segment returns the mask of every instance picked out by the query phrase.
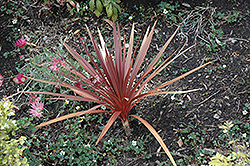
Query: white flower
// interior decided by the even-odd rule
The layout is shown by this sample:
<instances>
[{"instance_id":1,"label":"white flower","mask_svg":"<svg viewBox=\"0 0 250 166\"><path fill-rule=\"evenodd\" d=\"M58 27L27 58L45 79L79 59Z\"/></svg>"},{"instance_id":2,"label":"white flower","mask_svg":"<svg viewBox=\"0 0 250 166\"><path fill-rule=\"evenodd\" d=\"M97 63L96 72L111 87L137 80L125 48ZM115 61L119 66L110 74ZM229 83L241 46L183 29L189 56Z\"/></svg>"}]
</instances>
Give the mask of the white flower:
<instances>
[{"instance_id":1,"label":"white flower","mask_svg":"<svg viewBox=\"0 0 250 166\"><path fill-rule=\"evenodd\" d=\"M137 142L133 140L132 143L133 147L134 145L135 147Z\"/></svg>"},{"instance_id":2,"label":"white flower","mask_svg":"<svg viewBox=\"0 0 250 166\"><path fill-rule=\"evenodd\" d=\"M16 127L17 123L16 125L16 120L12 120L12 122Z\"/></svg>"},{"instance_id":3,"label":"white flower","mask_svg":"<svg viewBox=\"0 0 250 166\"><path fill-rule=\"evenodd\" d=\"M88 9L88 6L85 6L85 9Z\"/></svg>"},{"instance_id":4,"label":"white flower","mask_svg":"<svg viewBox=\"0 0 250 166\"><path fill-rule=\"evenodd\" d=\"M67 141L63 143L63 146L66 146L67 145Z\"/></svg>"},{"instance_id":5,"label":"white flower","mask_svg":"<svg viewBox=\"0 0 250 166\"><path fill-rule=\"evenodd\" d=\"M101 107L102 110L105 110L106 108L105 104L104 106L103 104Z\"/></svg>"},{"instance_id":6,"label":"white flower","mask_svg":"<svg viewBox=\"0 0 250 166\"><path fill-rule=\"evenodd\" d=\"M62 151L61 150L60 155L65 155L65 153L66 152Z\"/></svg>"},{"instance_id":7,"label":"white flower","mask_svg":"<svg viewBox=\"0 0 250 166\"><path fill-rule=\"evenodd\" d=\"M6 108L9 104L9 102L7 100L5 103L4 101L3 107Z\"/></svg>"},{"instance_id":8,"label":"white flower","mask_svg":"<svg viewBox=\"0 0 250 166\"><path fill-rule=\"evenodd\" d=\"M224 128L223 133L227 133L228 131L229 130L225 129Z\"/></svg>"},{"instance_id":9,"label":"white flower","mask_svg":"<svg viewBox=\"0 0 250 166\"><path fill-rule=\"evenodd\" d=\"M86 147L90 148L90 145L88 143L87 145L83 145Z\"/></svg>"},{"instance_id":10,"label":"white flower","mask_svg":"<svg viewBox=\"0 0 250 166\"><path fill-rule=\"evenodd\" d=\"M6 123L5 122L4 128L10 129L9 128L11 127Z\"/></svg>"},{"instance_id":11,"label":"white flower","mask_svg":"<svg viewBox=\"0 0 250 166\"><path fill-rule=\"evenodd\" d=\"M163 14L167 14L168 12L165 8L163 11Z\"/></svg>"},{"instance_id":12,"label":"white flower","mask_svg":"<svg viewBox=\"0 0 250 166\"><path fill-rule=\"evenodd\" d=\"M95 158L93 161L94 162L96 162Z\"/></svg>"},{"instance_id":13,"label":"white flower","mask_svg":"<svg viewBox=\"0 0 250 166\"><path fill-rule=\"evenodd\" d=\"M125 48L128 48L129 46L129 44L127 42L125 45Z\"/></svg>"},{"instance_id":14,"label":"white flower","mask_svg":"<svg viewBox=\"0 0 250 166\"><path fill-rule=\"evenodd\" d=\"M244 133L241 135L245 138L247 135L248 134Z\"/></svg>"},{"instance_id":15,"label":"white flower","mask_svg":"<svg viewBox=\"0 0 250 166\"><path fill-rule=\"evenodd\" d=\"M14 112L10 112L9 114L8 112L8 116L14 116L16 114Z\"/></svg>"},{"instance_id":16,"label":"white flower","mask_svg":"<svg viewBox=\"0 0 250 166\"><path fill-rule=\"evenodd\" d=\"M112 141L108 140L108 144L109 143Z\"/></svg>"},{"instance_id":17,"label":"white flower","mask_svg":"<svg viewBox=\"0 0 250 166\"><path fill-rule=\"evenodd\" d=\"M200 153L200 156L204 156L204 154L202 153Z\"/></svg>"},{"instance_id":18,"label":"white flower","mask_svg":"<svg viewBox=\"0 0 250 166\"><path fill-rule=\"evenodd\" d=\"M64 103L69 104L69 101L67 100L64 101L66 102Z\"/></svg>"},{"instance_id":19,"label":"white flower","mask_svg":"<svg viewBox=\"0 0 250 166\"><path fill-rule=\"evenodd\" d=\"M119 39L123 40L125 39L121 36L121 38Z\"/></svg>"},{"instance_id":20,"label":"white flower","mask_svg":"<svg viewBox=\"0 0 250 166\"><path fill-rule=\"evenodd\" d=\"M131 16L130 15L128 19L131 20L134 18Z\"/></svg>"},{"instance_id":21,"label":"white flower","mask_svg":"<svg viewBox=\"0 0 250 166\"><path fill-rule=\"evenodd\" d=\"M175 100L175 97L173 96L170 97L172 98L170 99Z\"/></svg>"},{"instance_id":22,"label":"white flower","mask_svg":"<svg viewBox=\"0 0 250 166\"><path fill-rule=\"evenodd\" d=\"M241 114L245 115L249 112L246 110L245 110L241 112L243 113Z\"/></svg>"},{"instance_id":23,"label":"white flower","mask_svg":"<svg viewBox=\"0 0 250 166\"><path fill-rule=\"evenodd\" d=\"M225 64L221 67L226 68L226 65Z\"/></svg>"},{"instance_id":24,"label":"white flower","mask_svg":"<svg viewBox=\"0 0 250 166\"><path fill-rule=\"evenodd\" d=\"M85 119L84 115L83 117L80 117L79 122L80 123Z\"/></svg>"},{"instance_id":25,"label":"white flower","mask_svg":"<svg viewBox=\"0 0 250 166\"><path fill-rule=\"evenodd\" d=\"M80 108L80 106L77 106L76 109L79 110Z\"/></svg>"},{"instance_id":26,"label":"white flower","mask_svg":"<svg viewBox=\"0 0 250 166\"><path fill-rule=\"evenodd\" d=\"M17 22L17 18L14 18L12 21L13 24L16 24Z\"/></svg>"}]
</instances>

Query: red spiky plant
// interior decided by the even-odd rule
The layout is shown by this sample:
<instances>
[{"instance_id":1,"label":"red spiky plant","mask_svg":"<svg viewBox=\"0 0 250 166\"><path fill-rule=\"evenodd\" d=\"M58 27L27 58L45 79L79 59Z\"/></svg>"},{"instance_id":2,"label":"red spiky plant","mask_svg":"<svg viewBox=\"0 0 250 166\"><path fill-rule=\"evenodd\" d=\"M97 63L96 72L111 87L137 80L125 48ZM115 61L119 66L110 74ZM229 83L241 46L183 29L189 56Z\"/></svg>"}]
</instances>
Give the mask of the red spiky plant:
<instances>
[{"instance_id":1,"label":"red spiky plant","mask_svg":"<svg viewBox=\"0 0 250 166\"><path fill-rule=\"evenodd\" d=\"M143 123L151 132L160 144L174 165L177 165L165 144L153 127L147 122L138 116L129 114L134 105L145 97L162 94L166 94L187 93L195 90L171 92L162 90L163 88L180 79L190 74L208 64L208 63L198 67L172 80L166 82L147 92L142 92L147 83L174 60L189 49L189 48L183 51L184 45L181 50L174 53L164 61L160 61L161 56L177 32L178 28L165 44L147 67L139 78L136 78L144 60L154 32L155 22L149 33L149 26L140 46L138 53L135 55L138 45L138 43L133 54L134 30L134 24L133 24L129 42L129 47L127 52L125 46L125 37L122 45L119 25L116 27L115 23L109 20L105 20L113 27L114 49L114 56L112 56L106 46L102 36L98 28L98 32L100 37L101 46L98 46L87 26L86 27L96 53L96 57L90 54L79 34L80 39L85 51L89 57L91 62L90 63L86 60L67 44L63 43L66 48L69 52L82 67L86 71L92 76L91 79L78 70L66 60L61 57L67 65L63 66L68 72L66 73L61 71L60 68L62 67L61 60L55 60L58 64L60 70L54 70L53 71L76 82L76 84L72 85L54 78L55 82L35 79L31 77L31 79L42 82L69 88L79 96L77 96L46 92L37 92L31 91L27 93L38 93L62 97L61 99L75 100L82 101L94 102L99 104L88 110L69 114L38 125L37 127L43 126L73 117L91 113L108 113L112 114L108 122L102 131L96 143L97 144L102 138L116 119L119 117L121 120L127 135L130 135L129 117L134 117ZM110 109L110 111L97 109L103 105ZM97 57L99 62L97 62L93 59ZM51 68L44 66L42 66L47 68L52 70Z\"/></svg>"}]
</instances>

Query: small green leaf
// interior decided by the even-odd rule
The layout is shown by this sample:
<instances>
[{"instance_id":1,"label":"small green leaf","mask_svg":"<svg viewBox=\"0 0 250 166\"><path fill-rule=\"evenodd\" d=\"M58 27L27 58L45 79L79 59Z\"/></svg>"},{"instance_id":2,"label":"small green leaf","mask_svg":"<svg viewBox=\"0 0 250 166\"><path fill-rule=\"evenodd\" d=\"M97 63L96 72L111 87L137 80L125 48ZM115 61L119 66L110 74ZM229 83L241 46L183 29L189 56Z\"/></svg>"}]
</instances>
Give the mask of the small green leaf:
<instances>
[{"instance_id":1,"label":"small green leaf","mask_svg":"<svg viewBox=\"0 0 250 166\"><path fill-rule=\"evenodd\" d=\"M93 11L95 4L94 0L91 0L89 3L89 4L91 11Z\"/></svg>"},{"instance_id":2,"label":"small green leaf","mask_svg":"<svg viewBox=\"0 0 250 166\"><path fill-rule=\"evenodd\" d=\"M96 8L95 13L98 18L101 14Z\"/></svg>"},{"instance_id":3,"label":"small green leaf","mask_svg":"<svg viewBox=\"0 0 250 166\"><path fill-rule=\"evenodd\" d=\"M113 12L112 11L112 7L106 7L107 16L109 17L112 16Z\"/></svg>"},{"instance_id":4,"label":"small green leaf","mask_svg":"<svg viewBox=\"0 0 250 166\"><path fill-rule=\"evenodd\" d=\"M96 3L96 7L100 14L99 15L100 15L103 9L103 6L100 0L97 0ZM97 15L97 14L96 13L96 15ZM98 17L99 17L100 16L98 16Z\"/></svg>"},{"instance_id":5,"label":"small green leaf","mask_svg":"<svg viewBox=\"0 0 250 166\"><path fill-rule=\"evenodd\" d=\"M112 17L114 21L116 21L118 16L119 15L114 15L113 13Z\"/></svg>"},{"instance_id":6,"label":"small green leaf","mask_svg":"<svg viewBox=\"0 0 250 166\"><path fill-rule=\"evenodd\" d=\"M113 11L113 15L116 15L117 17L118 13L117 10L114 6Z\"/></svg>"}]
</instances>

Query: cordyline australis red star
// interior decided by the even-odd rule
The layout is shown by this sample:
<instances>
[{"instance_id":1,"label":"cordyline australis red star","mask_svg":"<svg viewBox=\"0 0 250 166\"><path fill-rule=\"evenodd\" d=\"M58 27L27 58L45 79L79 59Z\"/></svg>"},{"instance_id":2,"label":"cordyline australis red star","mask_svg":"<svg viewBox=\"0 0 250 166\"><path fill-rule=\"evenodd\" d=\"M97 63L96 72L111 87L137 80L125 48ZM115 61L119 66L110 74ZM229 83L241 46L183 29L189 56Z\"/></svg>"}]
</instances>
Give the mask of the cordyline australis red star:
<instances>
[{"instance_id":1,"label":"cordyline australis red star","mask_svg":"<svg viewBox=\"0 0 250 166\"><path fill-rule=\"evenodd\" d=\"M133 24L129 42L129 47L127 52L125 46L125 36L123 44L121 44L121 39L119 25L109 20L104 20L107 22L113 27L114 49L114 57L107 48L98 28L99 37L100 35L101 46L98 46L91 33L88 27L86 26L88 32L94 48L99 62L97 63L87 49L79 34L79 37L87 55L89 56L91 63L87 62L84 58L75 51L67 44L63 43L72 56L80 63L83 69L89 73L92 77L88 78L85 74L78 70L66 60L61 57L65 61L67 65L63 66L68 72L66 73L61 70L51 70L75 82L75 86L54 78L55 82L48 81L31 78L31 79L42 82L69 88L77 94L78 96L47 92L25 92L28 93L38 93L64 97L59 99L61 99L95 102L99 104L88 110L70 114L49 121L36 126L39 127L60 121L65 119L90 113L110 113L112 115L108 122L102 131L96 143L97 144L102 138L116 119L119 117L123 123L126 134L130 134L128 118L133 117L142 122L150 131L161 145L173 164L176 165L174 160L168 149L162 139L151 125L137 115L131 115L129 114L134 105L145 97L162 94L174 94L191 92L196 90L169 92L161 89L180 79L192 73L210 63L204 64L174 79L166 82L147 92L142 92L147 83L174 60L189 49L182 51L185 45L178 51L176 51L164 61L160 61L161 56L177 32L178 28L165 44L159 52L146 68L140 78L136 78L143 62L151 41L156 23L156 21L151 30L148 28L140 46L137 56L135 56L138 45L138 43L133 54L134 30L134 24ZM103 105L110 109L110 111L97 109ZM49 69L49 67L43 66Z\"/></svg>"}]
</instances>

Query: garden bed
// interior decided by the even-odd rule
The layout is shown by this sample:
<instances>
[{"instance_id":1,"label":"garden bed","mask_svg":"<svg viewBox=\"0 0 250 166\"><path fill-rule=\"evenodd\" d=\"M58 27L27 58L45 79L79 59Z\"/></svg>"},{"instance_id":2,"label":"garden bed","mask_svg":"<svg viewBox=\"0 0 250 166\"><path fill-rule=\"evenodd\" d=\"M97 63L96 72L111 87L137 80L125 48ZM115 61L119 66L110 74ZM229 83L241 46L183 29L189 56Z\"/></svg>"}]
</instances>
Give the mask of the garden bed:
<instances>
[{"instance_id":1,"label":"garden bed","mask_svg":"<svg viewBox=\"0 0 250 166\"><path fill-rule=\"evenodd\" d=\"M217 152L226 156L230 154L233 149L229 143L228 133L234 139L240 139L234 146L239 144L247 146L242 151L249 156L250 124L249 126L250 82L250 33L249 4L243 1L237 2L228 0L208 2L185 1L171 2L167 9L163 1L127 1L120 4L123 9L118 18L122 34L125 33L128 42L132 24L135 23L135 37L137 42L139 37L144 35L148 26L152 24L157 20L153 38L144 63L145 68L179 25L180 29L163 56L166 59L173 51L180 48L188 38L187 46L196 45L170 64L167 68L157 75L146 87L150 89L210 61L214 62L178 81L168 86L166 90L173 91L197 89L201 90L186 94L164 95L149 97L142 100L132 109L131 113L139 115L153 126L165 143L171 152L178 165L206 165ZM27 158L30 165L92 165L141 165L170 165L168 158L157 141L143 124L131 118L132 135L127 138L120 119L114 123L98 145L95 145L96 140L110 117L110 114L88 115L59 122L37 129L34 126L57 117L93 107L94 103L84 102L53 100L44 100L50 96L41 96L45 109L42 118L33 117L29 113L29 95L18 91L36 91L41 90L57 92L67 92L64 88L41 84L28 79L24 84L16 84L13 80L19 72L34 76L39 76L39 72L44 70L30 62L35 62L41 64L52 58L53 48L60 49L60 39L79 51L79 38L73 33L80 29L80 34L88 40L85 24L88 26L97 40L97 26L104 36L109 49L112 45L112 29L104 20L107 14L103 13L99 18L85 7L89 4L80 2L82 13L68 10L66 5L61 6L55 2L48 7L39 1L4 1L1 8L0 57L1 66L0 71L4 78L3 84L0 88L0 96L6 95L20 109L16 111L14 119L18 120L18 129L16 137L24 136L28 138L24 144L27 148L22 155ZM15 41L21 38L26 38L28 42L24 48L17 48ZM232 121L234 125L228 132L220 128L227 121ZM64 47L60 50L67 52Z\"/></svg>"}]
</instances>

